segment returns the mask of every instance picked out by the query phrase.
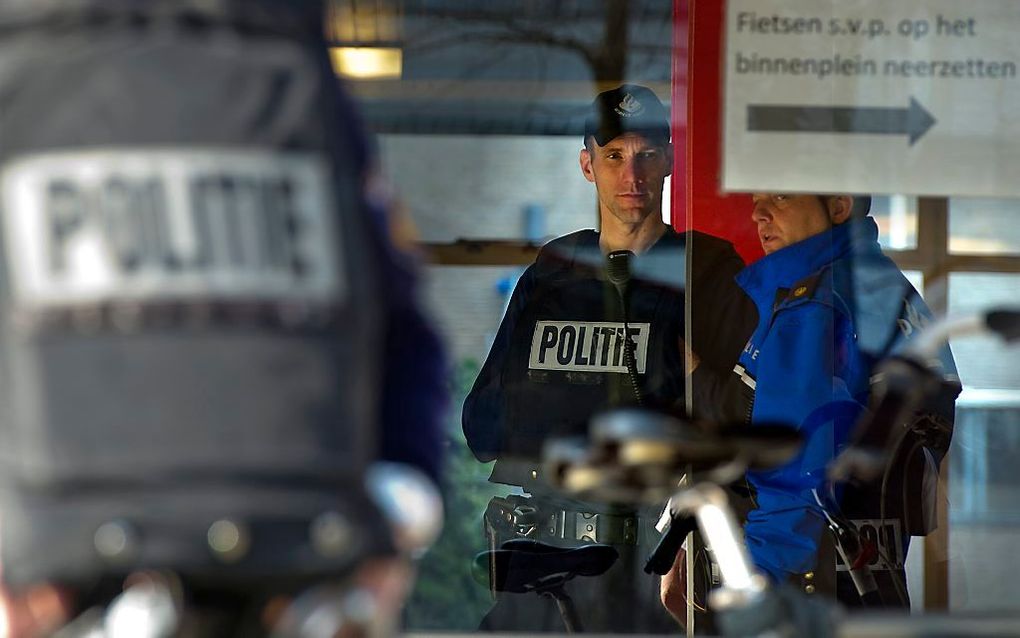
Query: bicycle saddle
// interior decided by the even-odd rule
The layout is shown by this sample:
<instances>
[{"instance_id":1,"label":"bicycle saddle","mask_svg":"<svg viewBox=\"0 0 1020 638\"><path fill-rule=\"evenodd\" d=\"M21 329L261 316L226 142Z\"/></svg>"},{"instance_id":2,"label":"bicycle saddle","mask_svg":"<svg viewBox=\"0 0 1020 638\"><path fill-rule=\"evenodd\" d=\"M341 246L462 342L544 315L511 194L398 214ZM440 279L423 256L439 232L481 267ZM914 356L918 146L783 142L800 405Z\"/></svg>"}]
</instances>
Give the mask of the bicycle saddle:
<instances>
[{"instance_id":1,"label":"bicycle saddle","mask_svg":"<svg viewBox=\"0 0 1020 638\"><path fill-rule=\"evenodd\" d=\"M557 547L529 539L506 540L497 550L481 552L474 558L473 571L477 580L493 587L497 591L520 593L546 590L561 585L576 576L597 576L607 571L615 562L619 555L615 548L604 544L588 544L571 548Z\"/></svg>"}]
</instances>

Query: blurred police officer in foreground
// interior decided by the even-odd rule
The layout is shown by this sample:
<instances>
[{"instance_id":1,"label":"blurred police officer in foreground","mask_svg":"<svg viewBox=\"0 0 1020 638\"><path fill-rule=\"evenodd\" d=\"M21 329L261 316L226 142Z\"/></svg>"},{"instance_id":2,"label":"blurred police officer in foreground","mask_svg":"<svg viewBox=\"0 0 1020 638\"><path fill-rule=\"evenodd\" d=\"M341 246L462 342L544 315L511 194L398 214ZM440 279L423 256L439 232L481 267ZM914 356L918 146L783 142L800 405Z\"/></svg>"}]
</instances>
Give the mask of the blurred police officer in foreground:
<instances>
[{"instance_id":1,"label":"blurred police officer in foreground","mask_svg":"<svg viewBox=\"0 0 1020 638\"><path fill-rule=\"evenodd\" d=\"M149 635L256 635L272 624L280 635L306 635L308 617L351 617L368 626L380 617L329 585L346 581L370 596L377 613L399 602L407 566L396 558L426 543L440 508L428 486L438 473L443 365L437 342L415 303L412 263L389 242L383 203L366 195L371 153L356 116L333 76L322 37L321 4L314 0L201 1L139 0L0 0L0 264L0 560L8 634L31 636L127 590L102 618L79 617L82 629L142 636L137 609L146 610ZM408 509L393 508L395 488L419 494ZM369 470L378 459L399 462L412 470Z\"/></svg>"}]
</instances>

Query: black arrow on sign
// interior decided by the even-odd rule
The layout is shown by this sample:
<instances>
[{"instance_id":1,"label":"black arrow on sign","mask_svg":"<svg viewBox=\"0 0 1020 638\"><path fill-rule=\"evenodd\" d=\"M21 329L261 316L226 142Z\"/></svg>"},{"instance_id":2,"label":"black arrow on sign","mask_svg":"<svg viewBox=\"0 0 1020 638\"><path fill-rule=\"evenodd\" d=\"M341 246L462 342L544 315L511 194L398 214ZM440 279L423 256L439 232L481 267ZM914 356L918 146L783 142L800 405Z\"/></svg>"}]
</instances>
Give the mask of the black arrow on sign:
<instances>
[{"instance_id":1,"label":"black arrow on sign","mask_svg":"<svg viewBox=\"0 0 1020 638\"><path fill-rule=\"evenodd\" d=\"M907 134L911 146L936 123L935 118L911 96L909 108L816 107L810 106L748 105L748 131L763 132L867 133L874 134Z\"/></svg>"}]
</instances>

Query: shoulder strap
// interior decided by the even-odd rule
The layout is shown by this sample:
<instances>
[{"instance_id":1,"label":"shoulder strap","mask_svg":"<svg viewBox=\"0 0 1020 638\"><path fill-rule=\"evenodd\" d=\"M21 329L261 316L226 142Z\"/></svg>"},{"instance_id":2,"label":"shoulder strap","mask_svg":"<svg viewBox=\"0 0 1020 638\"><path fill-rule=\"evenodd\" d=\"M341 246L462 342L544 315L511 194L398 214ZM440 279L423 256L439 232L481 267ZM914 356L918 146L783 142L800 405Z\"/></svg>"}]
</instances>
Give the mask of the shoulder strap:
<instances>
[{"instance_id":1,"label":"shoulder strap","mask_svg":"<svg viewBox=\"0 0 1020 638\"><path fill-rule=\"evenodd\" d=\"M825 270L823 269L794 283L788 290L781 303L787 303L804 299L810 299L814 297Z\"/></svg>"},{"instance_id":2,"label":"shoulder strap","mask_svg":"<svg viewBox=\"0 0 1020 638\"><path fill-rule=\"evenodd\" d=\"M576 265L587 265L579 263L579 252L584 251L598 251L598 233L590 229L585 229L559 237L545 244L539 252L535 262L536 273L545 276L562 271L569 271L574 269Z\"/></svg>"}]
</instances>

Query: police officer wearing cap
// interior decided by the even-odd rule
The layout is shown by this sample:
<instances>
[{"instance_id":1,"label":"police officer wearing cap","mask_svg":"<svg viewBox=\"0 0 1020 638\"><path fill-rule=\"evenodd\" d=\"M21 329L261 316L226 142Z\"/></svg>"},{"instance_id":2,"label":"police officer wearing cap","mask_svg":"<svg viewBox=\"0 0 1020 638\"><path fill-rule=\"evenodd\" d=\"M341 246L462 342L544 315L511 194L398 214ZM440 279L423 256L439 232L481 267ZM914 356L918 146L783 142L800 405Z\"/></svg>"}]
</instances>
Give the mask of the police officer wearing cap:
<instances>
[{"instance_id":1,"label":"police officer wearing cap","mask_svg":"<svg viewBox=\"0 0 1020 638\"><path fill-rule=\"evenodd\" d=\"M587 119L579 162L582 175L596 187L600 230L581 230L549 242L519 280L486 361L464 405L463 427L469 445L480 462L495 461L489 481L524 489L491 502L484 518L490 547L521 536L564 547L593 542L611 544L621 553L618 563L602 577L573 580L568 586L588 630L622 632L670 630L658 605L655 580L640 572L647 542L656 536L650 520L631 508L579 501L555 492L545 481L539 463L542 445L548 438L586 434L588 419L601 409L632 405L674 410L683 405L685 373L683 353L685 289L697 296L691 328L707 368L731 370L747 332L746 300L732 281L743 264L729 243L700 233L679 234L661 220L662 184L673 168L668 111L649 88L624 85L596 96ZM563 629L552 602L522 594L498 594L497 603L482 624L482 629L532 631ZM633 252L632 276L625 290L616 289L605 279L605 255L622 249ZM732 321L719 321L718 316L729 316L728 308L739 308ZM692 269L686 273L685 251L693 251ZM632 348L633 371L627 366L627 348Z\"/></svg>"}]
</instances>

